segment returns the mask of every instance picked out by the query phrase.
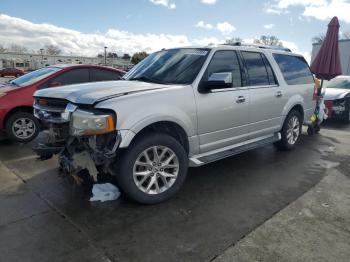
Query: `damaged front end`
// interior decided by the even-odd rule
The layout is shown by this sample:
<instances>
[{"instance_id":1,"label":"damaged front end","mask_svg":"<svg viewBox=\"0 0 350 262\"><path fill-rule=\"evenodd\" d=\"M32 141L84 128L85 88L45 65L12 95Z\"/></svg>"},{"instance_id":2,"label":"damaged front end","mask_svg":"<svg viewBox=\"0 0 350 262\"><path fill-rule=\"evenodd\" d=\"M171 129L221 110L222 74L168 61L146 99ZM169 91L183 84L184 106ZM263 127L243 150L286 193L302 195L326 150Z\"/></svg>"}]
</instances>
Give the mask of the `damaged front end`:
<instances>
[{"instance_id":1,"label":"damaged front end","mask_svg":"<svg viewBox=\"0 0 350 262\"><path fill-rule=\"evenodd\" d=\"M120 134L116 128L116 114L112 111L72 104L66 100L36 97L34 105L34 115L39 118L43 125L43 129L38 136L36 145L32 148L38 155L40 160L45 160L49 159L54 155L58 156L60 168L65 174L75 174L82 170L87 170L96 180L97 174L111 174L110 167L115 160L118 147L121 141Z\"/></svg>"}]
</instances>

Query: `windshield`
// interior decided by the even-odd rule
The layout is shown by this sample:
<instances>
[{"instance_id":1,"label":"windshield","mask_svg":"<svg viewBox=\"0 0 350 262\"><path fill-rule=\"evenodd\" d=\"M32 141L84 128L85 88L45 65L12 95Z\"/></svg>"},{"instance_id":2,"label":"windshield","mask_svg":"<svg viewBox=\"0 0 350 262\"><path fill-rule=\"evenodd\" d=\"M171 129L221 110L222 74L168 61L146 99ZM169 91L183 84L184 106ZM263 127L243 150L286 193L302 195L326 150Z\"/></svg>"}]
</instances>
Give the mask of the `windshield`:
<instances>
[{"instance_id":1,"label":"windshield","mask_svg":"<svg viewBox=\"0 0 350 262\"><path fill-rule=\"evenodd\" d=\"M346 89L350 89L350 78L336 78L330 81L327 81L325 84L326 88L331 88Z\"/></svg>"},{"instance_id":2,"label":"windshield","mask_svg":"<svg viewBox=\"0 0 350 262\"><path fill-rule=\"evenodd\" d=\"M128 73L123 78L131 81L135 80L163 84L181 84L185 85L190 84L194 81L205 61L210 50L207 49L181 48L183 49L177 49L163 50L152 54L146 58L137 65Z\"/></svg>"},{"instance_id":3,"label":"windshield","mask_svg":"<svg viewBox=\"0 0 350 262\"><path fill-rule=\"evenodd\" d=\"M62 70L59 68L51 67L47 67L32 72L24 75L9 82L11 84L15 86L19 86L21 87L29 85L34 83L45 78L50 75L51 75L60 70Z\"/></svg>"}]
</instances>

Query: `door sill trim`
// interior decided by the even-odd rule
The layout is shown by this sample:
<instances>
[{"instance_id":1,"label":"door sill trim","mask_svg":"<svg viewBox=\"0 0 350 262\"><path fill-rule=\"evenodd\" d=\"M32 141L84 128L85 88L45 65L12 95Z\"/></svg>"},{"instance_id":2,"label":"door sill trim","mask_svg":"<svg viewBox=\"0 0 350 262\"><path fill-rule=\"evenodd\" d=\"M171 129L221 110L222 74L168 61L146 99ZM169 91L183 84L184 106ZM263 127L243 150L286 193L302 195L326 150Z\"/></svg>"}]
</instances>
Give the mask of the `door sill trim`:
<instances>
[{"instance_id":1,"label":"door sill trim","mask_svg":"<svg viewBox=\"0 0 350 262\"><path fill-rule=\"evenodd\" d=\"M281 135L279 132L274 134L260 137L252 139L239 143L219 149L196 155L189 158L189 165L192 167L196 167L204 165L208 163L216 161L235 155L242 153L246 151L267 145L281 140Z\"/></svg>"}]
</instances>

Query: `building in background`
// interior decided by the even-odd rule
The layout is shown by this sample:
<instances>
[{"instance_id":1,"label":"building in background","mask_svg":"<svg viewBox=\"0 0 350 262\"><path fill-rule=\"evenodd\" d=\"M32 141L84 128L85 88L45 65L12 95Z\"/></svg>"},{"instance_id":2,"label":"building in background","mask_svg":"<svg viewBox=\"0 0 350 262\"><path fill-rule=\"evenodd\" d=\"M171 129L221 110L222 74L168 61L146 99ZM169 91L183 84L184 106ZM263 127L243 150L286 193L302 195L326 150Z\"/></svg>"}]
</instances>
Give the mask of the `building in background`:
<instances>
[{"instance_id":1,"label":"building in background","mask_svg":"<svg viewBox=\"0 0 350 262\"><path fill-rule=\"evenodd\" d=\"M11 52L7 52L3 53L0 53L0 68L17 68L22 69L25 71L32 71L46 66L58 64L89 64L104 65L105 61L105 57L93 57L73 56L37 54L26 54ZM106 58L107 66L110 66L124 70L128 69L132 66L130 60L119 58Z\"/></svg>"},{"instance_id":2,"label":"building in background","mask_svg":"<svg viewBox=\"0 0 350 262\"><path fill-rule=\"evenodd\" d=\"M350 39L346 39L342 40L339 40L340 58L343 75L350 75ZM312 62L313 60L317 54L321 46L320 42L315 44L313 44L312 57Z\"/></svg>"}]
</instances>

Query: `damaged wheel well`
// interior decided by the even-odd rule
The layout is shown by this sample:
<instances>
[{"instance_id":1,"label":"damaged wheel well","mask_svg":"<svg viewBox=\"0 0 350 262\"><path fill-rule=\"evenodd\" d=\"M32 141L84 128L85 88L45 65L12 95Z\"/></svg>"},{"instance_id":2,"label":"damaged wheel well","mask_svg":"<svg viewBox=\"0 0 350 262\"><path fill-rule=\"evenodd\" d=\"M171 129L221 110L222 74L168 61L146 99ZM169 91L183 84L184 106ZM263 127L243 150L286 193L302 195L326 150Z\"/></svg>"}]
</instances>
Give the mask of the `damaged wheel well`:
<instances>
[{"instance_id":1,"label":"damaged wheel well","mask_svg":"<svg viewBox=\"0 0 350 262\"><path fill-rule=\"evenodd\" d=\"M134 143L139 139L146 134L153 133L164 133L169 135L176 139L184 148L187 153L189 152L189 143L187 135L184 129L179 125L173 122L167 121L160 121L162 122L157 122L150 125L144 128L139 132L137 134L133 140L132 143Z\"/></svg>"}]
</instances>

